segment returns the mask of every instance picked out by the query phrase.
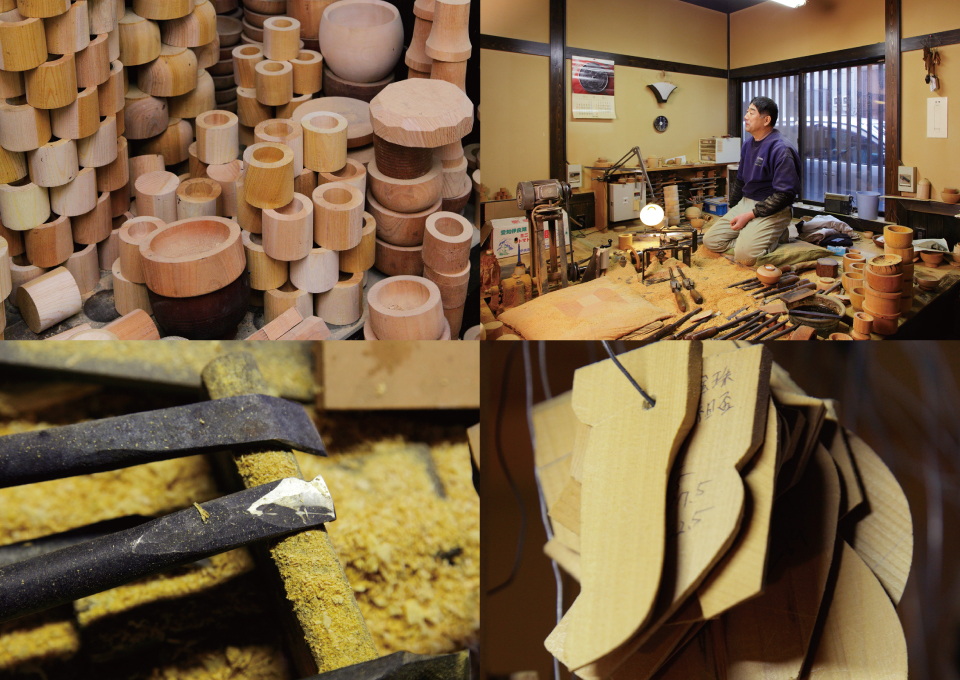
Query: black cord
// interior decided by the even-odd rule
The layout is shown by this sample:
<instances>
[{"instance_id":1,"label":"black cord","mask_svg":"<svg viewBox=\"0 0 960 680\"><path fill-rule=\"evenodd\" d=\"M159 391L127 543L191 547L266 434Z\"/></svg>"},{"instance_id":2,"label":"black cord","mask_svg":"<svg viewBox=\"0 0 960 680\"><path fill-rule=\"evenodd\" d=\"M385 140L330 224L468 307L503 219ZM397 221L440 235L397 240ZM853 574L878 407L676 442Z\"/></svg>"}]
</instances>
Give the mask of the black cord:
<instances>
[{"instance_id":1,"label":"black cord","mask_svg":"<svg viewBox=\"0 0 960 680\"><path fill-rule=\"evenodd\" d=\"M619 361L606 340L601 343L615 364L646 401L651 409L655 406L655 402L639 385Z\"/></svg>"},{"instance_id":2,"label":"black cord","mask_svg":"<svg viewBox=\"0 0 960 680\"><path fill-rule=\"evenodd\" d=\"M507 384L515 351L520 343L511 343L512 345L508 353L501 383L500 401L498 408L494 441L498 461L518 504L520 516L520 526L516 556L511 573L504 582L487 591L487 595L493 595L509 586L514 580L519 570L524 546L527 523L527 512L519 488L510 474L503 452L502 437L502 422L505 411Z\"/></svg>"}]
</instances>

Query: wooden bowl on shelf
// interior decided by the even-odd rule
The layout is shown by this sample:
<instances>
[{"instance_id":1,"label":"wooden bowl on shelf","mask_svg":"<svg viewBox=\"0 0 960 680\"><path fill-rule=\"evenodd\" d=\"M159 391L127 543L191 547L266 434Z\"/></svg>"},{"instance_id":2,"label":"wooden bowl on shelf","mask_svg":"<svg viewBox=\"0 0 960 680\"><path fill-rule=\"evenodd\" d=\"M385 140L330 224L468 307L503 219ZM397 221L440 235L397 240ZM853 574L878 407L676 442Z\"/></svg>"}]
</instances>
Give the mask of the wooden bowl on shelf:
<instances>
[{"instance_id":1,"label":"wooden bowl on shelf","mask_svg":"<svg viewBox=\"0 0 960 680\"><path fill-rule=\"evenodd\" d=\"M949 189L945 188L941 193L941 197L942 201L948 204L956 204L960 199L960 194L957 189Z\"/></svg>"},{"instance_id":2,"label":"wooden bowl on shelf","mask_svg":"<svg viewBox=\"0 0 960 680\"><path fill-rule=\"evenodd\" d=\"M169 335L174 335L193 340L205 340L230 339L235 335L239 324L249 308L251 294L249 272L243 271L236 279L225 287L203 295L190 297L169 297L148 291L152 311L158 325Z\"/></svg>"},{"instance_id":3,"label":"wooden bowl on shelf","mask_svg":"<svg viewBox=\"0 0 960 680\"><path fill-rule=\"evenodd\" d=\"M941 252L925 251L921 251L920 256L924 263L929 266L936 267L940 265L944 258L944 254Z\"/></svg>"}]
</instances>

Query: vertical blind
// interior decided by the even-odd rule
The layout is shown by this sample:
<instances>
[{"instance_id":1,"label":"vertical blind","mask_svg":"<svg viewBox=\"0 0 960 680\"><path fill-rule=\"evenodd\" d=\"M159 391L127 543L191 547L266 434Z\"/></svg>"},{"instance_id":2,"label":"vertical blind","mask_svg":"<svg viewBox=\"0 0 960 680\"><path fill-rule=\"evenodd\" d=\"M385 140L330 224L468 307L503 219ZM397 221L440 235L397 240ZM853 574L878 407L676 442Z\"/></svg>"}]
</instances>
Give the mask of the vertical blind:
<instances>
[{"instance_id":1,"label":"vertical blind","mask_svg":"<svg viewBox=\"0 0 960 680\"><path fill-rule=\"evenodd\" d=\"M761 95L769 97L779 104L780 118L777 127L784 136L798 146L802 163L802 200L823 202L825 193L854 194L858 191L875 191L882 194L884 186L884 122L883 101L884 63L864 65L805 72L801 74L743 82L741 87L744 112L754 97Z\"/></svg>"}]
</instances>

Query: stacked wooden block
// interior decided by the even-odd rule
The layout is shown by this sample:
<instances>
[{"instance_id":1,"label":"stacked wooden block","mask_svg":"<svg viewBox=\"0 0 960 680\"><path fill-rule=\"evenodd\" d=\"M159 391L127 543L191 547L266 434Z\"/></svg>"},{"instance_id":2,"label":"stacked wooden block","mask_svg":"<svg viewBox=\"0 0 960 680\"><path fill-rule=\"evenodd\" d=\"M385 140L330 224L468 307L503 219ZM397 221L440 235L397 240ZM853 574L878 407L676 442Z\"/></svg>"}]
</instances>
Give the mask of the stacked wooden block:
<instances>
[{"instance_id":1,"label":"stacked wooden block","mask_svg":"<svg viewBox=\"0 0 960 680\"><path fill-rule=\"evenodd\" d=\"M896 332L900 316L911 308L913 297L914 254L913 243L913 230L899 225L889 225L884 228L884 255L869 260L863 270L863 311L871 317L871 331L883 335L889 335Z\"/></svg>"},{"instance_id":2,"label":"stacked wooden block","mask_svg":"<svg viewBox=\"0 0 960 680\"><path fill-rule=\"evenodd\" d=\"M341 0L326 7L323 11L318 31L319 45L324 58L324 89L326 95L353 98L369 102L390 83L394 81L393 69L401 57L404 39L402 22L397 7L382 0Z\"/></svg>"},{"instance_id":3,"label":"stacked wooden block","mask_svg":"<svg viewBox=\"0 0 960 680\"><path fill-rule=\"evenodd\" d=\"M451 333L455 337L459 335L470 275L470 253L474 229L470 222L458 214L440 211L427 217L423 249L424 269L424 277L435 283L439 288L444 314L449 324Z\"/></svg>"},{"instance_id":4,"label":"stacked wooden block","mask_svg":"<svg viewBox=\"0 0 960 680\"><path fill-rule=\"evenodd\" d=\"M448 81L465 91L465 82L467 66L472 50L468 32L469 26L470 0L417 0L414 6L415 22L411 44L406 53L405 62L408 67L408 78L430 78Z\"/></svg>"}]
</instances>

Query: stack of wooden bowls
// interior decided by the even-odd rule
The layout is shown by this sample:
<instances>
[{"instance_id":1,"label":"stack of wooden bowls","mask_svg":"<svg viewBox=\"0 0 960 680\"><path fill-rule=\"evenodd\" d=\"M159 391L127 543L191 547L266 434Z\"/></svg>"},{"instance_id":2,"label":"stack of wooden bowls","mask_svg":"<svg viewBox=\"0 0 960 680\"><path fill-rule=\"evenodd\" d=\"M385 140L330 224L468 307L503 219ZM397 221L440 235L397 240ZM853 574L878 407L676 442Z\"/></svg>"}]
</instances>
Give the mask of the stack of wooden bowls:
<instances>
[{"instance_id":1,"label":"stack of wooden bowls","mask_svg":"<svg viewBox=\"0 0 960 680\"><path fill-rule=\"evenodd\" d=\"M452 337L459 337L470 274L470 253L473 234L473 227L468 220L458 214L443 211L434 213L427 218L423 249L424 277L435 283L440 290L443 312L449 324Z\"/></svg>"},{"instance_id":2,"label":"stack of wooden bowls","mask_svg":"<svg viewBox=\"0 0 960 680\"><path fill-rule=\"evenodd\" d=\"M901 306L901 312L905 313L911 308L914 290L914 260L915 254L913 246L913 232L911 228L898 225L886 225L884 229L884 255L895 255L900 257L902 261L901 267L903 275Z\"/></svg>"},{"instance_id":3,"label":"stack of wooden bowls","mask_svg":"<svg viewBox=\"0 0 960 680\"><path fill-rule=\"evenodd\" d=\"M904 277L902 259L896 255L883 255L871 259L864 270L864 298L861 309L873 318L872 331L882 335L890 335L896 331L901 312L901 303L904 285Z\"/></svg>"},{"instance_id":4,"label":"stack of wooden bowls","mask_svg":"<svg viewBox=\"0 0 960 680\"><path fill-rule=\"evenodd\" d=\"M324 8L318 31L320 49L324 58L324 90L327 95L354 98L369 102L390 83L394 81L393 71L402 54L404 38L401 17L396 6L382 0L341 0Z\"/></svg>"},{"instance_id":5,"label":"stack of wooden bowls","mask_svg":"<svg viewBox=\"0 0 960 680\"><path fill-rule=\"evenodd\" d=\"M680 212L678 190L677 185L669 185L664 187L664 209L666 222L670 226L676 226L680 224Z\"/></svg>"}]
</instances>

